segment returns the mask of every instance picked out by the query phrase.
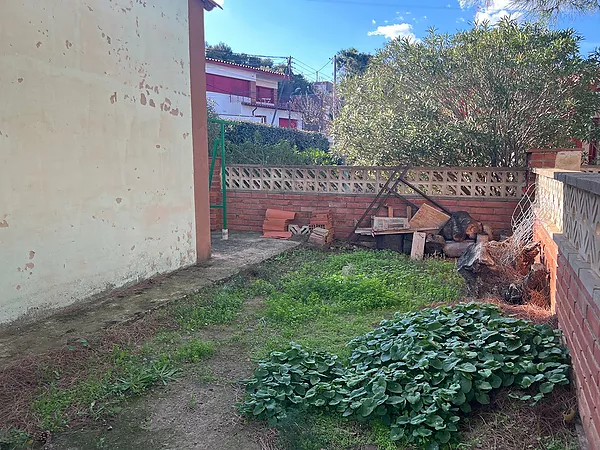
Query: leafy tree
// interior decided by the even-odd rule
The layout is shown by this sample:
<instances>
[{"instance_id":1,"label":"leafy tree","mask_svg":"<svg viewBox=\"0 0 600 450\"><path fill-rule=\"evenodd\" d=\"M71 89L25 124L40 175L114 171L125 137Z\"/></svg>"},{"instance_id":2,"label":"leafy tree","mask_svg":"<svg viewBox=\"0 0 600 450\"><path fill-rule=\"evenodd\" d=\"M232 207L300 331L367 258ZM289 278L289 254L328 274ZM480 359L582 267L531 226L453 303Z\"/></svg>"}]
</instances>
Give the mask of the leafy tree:
<instances>
[{"instance_id":1,"label":"leafy tree","mask_svg":"<svg viewBox=\"0 0 600 450\"><path fill-rule=\"evenodd\" d=\"M512 0L509 5L515 9L524 10L536 15L549 18L556 18L557 15L564 12L569 13L581 14L592 13L600 11L600 1L596 0ZM467 0L467 4L484 7L491 3L491 0Z\"/></svg>"},{"instance_id":2,"label":"leafy tree","mask_svg":"<svg viewBox=\"0 0 600 450\"><path fill-rule=\"evenodd\" d=\"M273 59L267 58L262 58L242 53L235 53L230 46L222 42L215 45L206 44L206 57L248 66L258 68L263 68L272 69L274 65Z\"/></svg>"},{"instance_id":3,"label":"leafy tree","mask_svg":"<svg viewBox=\"0 0 600 450\"><path fill-rule=\"evenodd\" d=\"M356 48L343 49L337 53L337 70L338 74L341 78L348 77L352 77L358 75L362 75L366 70L372 55L367 53L359 52Z\"/></svg>"},{"instance_id":4,"label":"leafy tree","mask_svg":"<svg viewBox=\"0 0 600 450\"><path fill-rule=\"evenodd\" d=\"M495 28L485 24L452 35L438 34L433 30L420 42L397 39L391 41L373 58L365 75L344 80L341 90L345 103L334 125L337 151L360 163L383 164L517 166L524 164L524 150L535 147L572 145L572 140L589 138L591 118L600 108L600 93L591 88L599 82L600 52L585 59L579 53L580 37L572 30L550 30L540 25L503 20Z\"/></svg>"}]
</instances>

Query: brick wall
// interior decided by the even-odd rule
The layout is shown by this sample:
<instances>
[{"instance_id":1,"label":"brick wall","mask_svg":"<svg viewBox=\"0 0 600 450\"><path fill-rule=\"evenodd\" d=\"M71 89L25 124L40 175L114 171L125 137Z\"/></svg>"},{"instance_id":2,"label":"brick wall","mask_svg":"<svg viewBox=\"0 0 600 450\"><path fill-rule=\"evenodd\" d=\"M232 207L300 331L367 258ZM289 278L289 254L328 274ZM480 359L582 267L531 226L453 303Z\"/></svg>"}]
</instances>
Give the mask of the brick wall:
<instances>
[{"instance_id":1,"label":"brick wall","mask_svg":"<svg viewBox=\"0 0 600 450\"><path fill-rule=\"evenodd\" d=\"M540 262L543 263L550 273L550 290L551 308L554 313L556 310L556 285L557 277L558 255L558 248L551 233L547 229L539 220L536 220L534 227L534 231L533 236L534 240L540 242L541 246L540 257Z\"/></svg>"},{"instance_id":2,"label":"brick wall","mask_svg":"<svg viewBox=\"0 0 600 450\"><path fill-rule=\"evenodd\" d=\"M553 149L531 149L527 150L527 167L535 169L536 168L557 168L567 170L579 170L581 166L581 162L582 148L555 148Z\"/></svg>"},{"instance_id":3,"label":"brick wall","mask_svg":"<svg viewBox=\"0 0 600 450\"><path fill-rule=\"evenodd\" d=\"M352 229L356 220L358 220L374 198L374 195L307 194L299 193L275 193L264 191L227 191L228 217L228 229L233 230L242 230L261 231L266 209L271 208L298 212L297 217L294 223L305 224L309 223L310 211L328 209L333 213L335 233L336 238L345 238ZM491 226L497 231L510 228L510 222L513 211L517 203L517 199L479 199L470 197L465 199L455 198L436 199L439 203L451 211L466 210L476 219ZM394 214L399 217L406 217L406 203L396 198L390 198L387 203L398 211ZM212 224L212 229L220 229L222 223L213 211L214 220ZM411 202L419 206L423 203L423 198L410 198ZM378 215L387 215L387 210L383 207Z\"/></svg>"},{"instance_id":4,"label":"brick wall","mask_svg":"<svg viewBox=\"0 0 600 450\"><path fill-rule=\"evenodd\" d=\"M598 246L589 244L598 241L597 226L599 222L600 185L596 175L556 171L540 170L535 172L538 178L536 196L543 209L555 204L557 214L545 215L538 211L539 216L545 218L535 221L533 238L541 242L541 260L550 271L552 306L558 317L558 322L571 353L574 381L577 393L579 414L591 449L600 449L600 276L592 264L597 258ZM574 224L580 227L578 232L573 231ZM553 183L545 182L548 177ZM591 230L586 229L589 223Z\"/></svg>"},{"instance_id":5,"label":"brick wall","mask_svg":"<svg viewBox=\"0 0 600 450\"><path fill-rule=\"evenodd\" d=\"M591 449L600 448L600 310L598 299L594 299L578 274L579 270L569 262L569 255L559 250L558 255L558 264L556 278L556 308L559 324L571 353L575 381L577 392L579 414Z\"/></svg>"}]
</instances>

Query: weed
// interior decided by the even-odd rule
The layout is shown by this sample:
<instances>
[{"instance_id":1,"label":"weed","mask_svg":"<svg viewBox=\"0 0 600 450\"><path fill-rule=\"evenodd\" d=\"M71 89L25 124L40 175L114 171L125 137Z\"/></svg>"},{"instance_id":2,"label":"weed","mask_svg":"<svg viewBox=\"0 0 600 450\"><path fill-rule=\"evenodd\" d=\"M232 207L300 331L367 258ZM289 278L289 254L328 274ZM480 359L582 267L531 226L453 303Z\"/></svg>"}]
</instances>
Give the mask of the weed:
<instances>
[{"instance_id":1,"label":"weed","mask_svg":"<svg viewBox=\"0 0 600 450\"><path fill-rule=\"evenodd\" d=\"M181 329L189 331L194 331L210 325L222 323L229 323L233 321L242 307L247 292L242 288L237 288L226 285L220 289L212 290L211 295L203 294L197 294L193 296L187 301L177 306L174 312L176 318L180 325Z\"/></svg>"},{"instance_id":2,"label":"weed","mask_svg":"<svg viewBox=\"0 0 600 450\"><path fill-rule=\"evenodd\" d=\"M181 362L194 363L200 361L200 360L212 355L214 352L214 346L212 343L200 341L195 339L192 339L179 347L173 356L174 361Z\"/></svg>"},{"instance_id":3,"label":"weed","mask_svg":"<svg viewBox=\"0 0 600 450\"><path fill-rule=\"evenodd\" d=\"M267 420L271 426L288 419L289 409L333 411L358 420L380 420L391 427L391 439L438 450L451 440L456 441L461 413L469 413L475 405L489 405L491 392L503 387L514 386L522 392L508 395L536 403L558 386L568 384L569 362L566 349L560 345L561 334L546 325L535 325L523 320L502 317L497 306L476 303L422 310L404 315L396 314L393 320L383 321L377 329L354 339L348 344L352 349L349 367L344 367L337 356L321 351L308 352L294 343L286 352L272 352L269 359L260 361L253 378L246 381L247 400L239 405L241 412Z\"/></svg>"},{"instance_id":4,"label":"weed","mask_svg":"<svg viewBox=\"0 0 600 450\"><path fill-rule=\"evenodd\" d=\"M195 393L192 392L188 401L188 406L190 410L195 410L197 405L197 400L195 396Z\"/></svg>"},{"instance_id":5,"label":"weed","mask_svg":"<svg viewBox=\"0 0 600 450\"><path fill-rule=\"evenodd\" d=\"M11 450L28 447L33 444L31 437L28 433L22 431L11 427L6 430L0 430L0 450Z\"/></svg>"},{"instance_id":6,"label":"weed","mask_svg":"<svg viewBox=\"0 0 600 450\"><path fill-rule=\"evenodd\" d=\"M322 415L311 417L298 411L290 412L286 421L278 425L278 448L285 450L319 450L323 449L334 450L342 450L362 447L367 444L371 443L372 439L367 426L363 424L355 424L336 416Z\"/></svg>"}]
</instances>

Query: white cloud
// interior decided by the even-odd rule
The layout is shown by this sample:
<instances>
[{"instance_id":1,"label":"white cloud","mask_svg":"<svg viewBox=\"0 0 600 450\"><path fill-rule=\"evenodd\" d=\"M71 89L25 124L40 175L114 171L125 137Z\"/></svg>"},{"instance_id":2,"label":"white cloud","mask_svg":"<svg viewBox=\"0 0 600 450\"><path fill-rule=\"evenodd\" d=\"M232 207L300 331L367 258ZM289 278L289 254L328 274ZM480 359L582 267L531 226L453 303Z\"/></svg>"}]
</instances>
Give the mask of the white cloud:
<instances>
[{"instance_id":1,"label":"white cloud","mask_svg":"<svg viewBox=\"0 0 600 450\"><path fill-rule=\"evenodd\" d=\"M406 15L410 15L412 13L408 11L405 12Z\"/></svg>"},{"instance_id":2,"label":"white cloud","mask_svg":"<svg viewBox=\"0 0 600 450\"><path fill-rule=\"evenodd\" d=\"M399 14L396 18L396 20L403 21L404 21L404 17L400 15Z\"/></svg>"},{"instance_id":3,"label":"white cloud","mask_svg":"<svg viewBox=\"0 0 600 450\"><path fill-rule=\"evenodd\" d=\"M372 24L376 24L376 20L374 18L372 21Z\"/></svg>"},{"instance_id":4,"label":"white cloud","mask_svg":"<svg viewBox=\"0 0 600 450\"><path fill-rule=\"evenodd\" d=\"M215 0L215 2L219 4L221 6L223 6L225 0Z\"/></svg>"},{"instance_id":5,"label":"white cloud","mask_svg":"<svg viewBox=\"0 0 600 450\"><path fill-rule=\"evenodd\" d=\"M447 8L451 8L452 6L449 4L446 5Z\"/></svg>"},{"instance_id":6,"label":"white cloud","mask_svg":"<svg viewBox=\"0 0 600 450\"><path fill-rule=\"evenodd\" d=\"M386 24L390 22L388 20L384 20L384 24L385 22Z\"/></svg>"},{"instance_id":7,"label":"white cloud","mask_svg":"<svg viewBox=\"0 0 600 450\"><path fill-rule=\"evenodd\" d=\"M459 17L456 21L456 23L463 23L467 20L463 17Z\"/></svg>"},{"instance_id":8,"label":"white cloud","mask_svg":"<svg viewBox=\"0 0 600 450\"><path fill-rule=\"evenodd\" d=\"M427 16L425 14L422 18L425 20L426 18L427 20Z\"/></svg>"},{"instance_id":9,"label":"white cloud","mask_svg":"<svg viewBox=\"0 0 600 450\"><path fill-rule=\"evenodd\" d=\"M475 23L480 23L486 21L493 25L497 24L502 18L508 18L512 20L516 20L523 16L523 12L514 7L514 0L491 0L486 3L486 6L477 10L474 17ZM473 3L470 3L466 0L459 0L459 4L462 10L471 7Z\"/></svg>"},{"instance_id":10,"label":"white cloud","mask_svg":"<svg viewBox=\"0 0 600 450\"><path fill-rule=\"evenodd\" d=\"M412 25L407 23L402 23L400 24L396 24L384 26L379 26L376 30L368 32L368 36L383 36L388 39L392 39L401 37L403 38L407 38L412 41L417 41L416 37L412 31Z\"/></svg>"}]
</instances>

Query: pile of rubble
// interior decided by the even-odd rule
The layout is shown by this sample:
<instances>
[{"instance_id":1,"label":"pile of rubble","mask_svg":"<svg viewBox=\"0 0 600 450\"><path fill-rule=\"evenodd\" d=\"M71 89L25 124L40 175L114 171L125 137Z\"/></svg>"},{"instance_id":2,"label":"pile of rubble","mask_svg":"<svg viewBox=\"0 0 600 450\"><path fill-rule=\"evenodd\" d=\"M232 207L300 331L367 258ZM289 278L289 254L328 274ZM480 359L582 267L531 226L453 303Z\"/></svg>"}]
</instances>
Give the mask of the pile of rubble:
<instances>
[{"instance_id":1,"label":"pile of rubble","mask_svg":"<svg viewBox=\"0 0 600 450\"><path fill-rule=\"evenodd\" d=\"M490 296L496 296L511 304L520 304L529 303L544 308L550 306L549 274L546 268L541 264L534 262L540 251L540 242L534 242L521 246L517 253L507 258L507 252L511 252L511 244L510 239L502 242L491 241L475 243L469 246L457 261L457 269L466 282L469 295L479 298Z\"/></svg>"}]
</instances>

